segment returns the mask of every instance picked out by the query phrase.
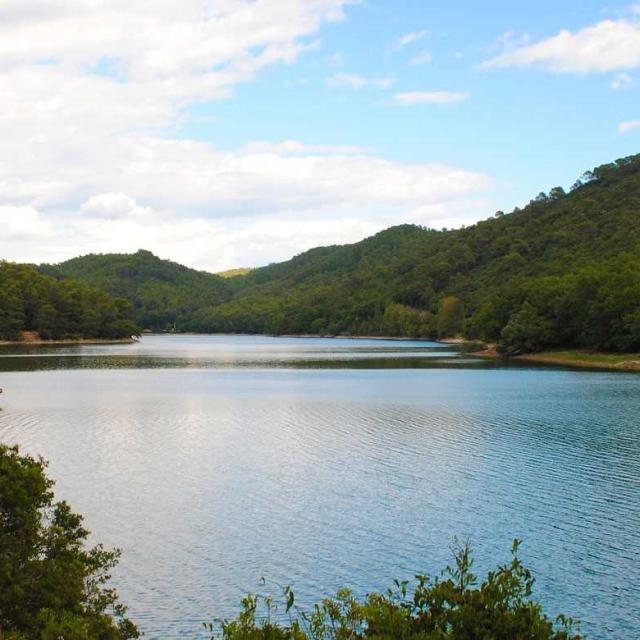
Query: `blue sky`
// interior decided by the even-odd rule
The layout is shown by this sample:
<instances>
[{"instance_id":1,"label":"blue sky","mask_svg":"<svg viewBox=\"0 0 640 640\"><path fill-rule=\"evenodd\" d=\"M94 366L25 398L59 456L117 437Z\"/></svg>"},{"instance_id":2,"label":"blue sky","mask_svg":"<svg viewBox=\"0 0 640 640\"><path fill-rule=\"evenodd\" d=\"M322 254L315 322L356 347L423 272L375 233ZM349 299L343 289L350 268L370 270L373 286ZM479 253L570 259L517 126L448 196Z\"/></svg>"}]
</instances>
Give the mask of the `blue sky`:
<instances>
[{"instance_id":1,"label":"blue sky","mask_svg":"<svg viewBox=\"0 0 640 640\"><path fill-rule=\"evenodd\" d=\"M640 117L640 75L616 91L609 86L619 72L583 73L550 73L543 69L481 69L481 64L501 51L500 38L510 32L514 40L527 36L536 42L566 29L574 32L604 20L629 16L629 4L605 5L601 2L577 1L523 3L505 2L476 2L434 3L416 0L397 2L370 1L348 8L346 21L325 26L320 35L320 45L293 64L270 68L252 82L235 88L232 100L199 106L192 112L212 117L210 124L193 123L182 131L182 135L206 138L223 148L233 148L253 139L297 139L312 144L337 144L367 147L383 157L411 163L442 162L489 174L496 181L495 206L509 209L527 202L536 194L558 184L568 187L584 170L616 158L640 152L640 129L624 135L618 132L619 123ZM401 91L439 91L469 92L469 98L460 104L393 107L392 95ZM338 72L392 81L391 87L329 88L326 82ZM403 35L417 33L420 39L399 49L397 43ZM411 63L426 52L431 60L425 64Z\"/></svg>"},{"instance_id":2,"label":"blue sky","mask_svg":"<svg viewBox=\"0 0 640 640\"><path fill-rule=\"evenodd\" d=\"M99 7L77 0L56 4L35 0L7 0L0 8L0 89L7 98L0 106L0 165L4 179L0 181L0 255L8 259L53 262L88 252L133 251L142 247L189 265L211 270L280 261L315 245L355 241L390 225L411 222L432 226L459 227L526 203L540 191L559 185L567 187L587 168L640 151L640 4L587 1L452 3L328 0L182 0L132 0L126 8L117 0L104 0Z\"/></svg>"}]
</instances>

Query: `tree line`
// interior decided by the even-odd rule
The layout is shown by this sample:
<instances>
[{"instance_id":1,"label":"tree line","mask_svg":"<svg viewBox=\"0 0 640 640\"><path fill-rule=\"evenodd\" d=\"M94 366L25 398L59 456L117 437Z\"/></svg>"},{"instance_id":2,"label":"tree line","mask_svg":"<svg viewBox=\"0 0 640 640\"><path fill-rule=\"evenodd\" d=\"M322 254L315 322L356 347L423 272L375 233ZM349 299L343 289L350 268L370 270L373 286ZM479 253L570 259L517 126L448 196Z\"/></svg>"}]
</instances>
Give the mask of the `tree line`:
<instances>
[{"instance_id":1,"label":"tree line","mask_svg":"<svg viewBox=\"0 0 640 640\"><path fill-rule=\"evenodd\" d=\"M41 339L52 340L87 338L117 339L139 334L140 330L135 321L132 306L127 300L114 298L101 291L70 280L60 280L42 273L33 266L0 262L0 340L20 341L24 331L36 331Z\"/></svg>"}]
</instances>

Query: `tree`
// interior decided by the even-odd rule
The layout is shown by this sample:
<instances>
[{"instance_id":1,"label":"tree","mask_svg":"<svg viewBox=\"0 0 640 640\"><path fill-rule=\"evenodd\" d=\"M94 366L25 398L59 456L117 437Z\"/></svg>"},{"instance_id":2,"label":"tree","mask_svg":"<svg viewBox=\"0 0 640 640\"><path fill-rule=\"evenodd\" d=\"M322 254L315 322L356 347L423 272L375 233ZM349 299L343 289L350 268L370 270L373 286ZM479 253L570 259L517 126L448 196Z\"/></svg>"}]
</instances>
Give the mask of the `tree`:
<instances>
[{"instance_id":1,"label":"tree","mask_svg":"<svg viewBox=\"0 0 640 640\"><path fill-rule=\"evenodd\" d=\"M458 297L454 296L446 296L441 300L438 311L437 320L438 335L440 338L453 337L459 335L462 331L465 313L464 305Z\"/></svg>"},{"instance_id":2,"label":"tree","mask_svg":"<svg viewBox=\"0 0 640 640\"><path fill-rule=\"evenodd\" d=\"M553 334L553 326L551 321L540 314L529 302L525 301L519 309L511 317L501 333L501 338L498 348L500 352L509 355L539 351L551 342Z\"/></svg>"},{"instance_id":3,"label":"tree","mask_svg":"<svg viewBox=\"0 0 640 640\"><path fill-rule=\"evenodd\" d=\"M8 288L5 290L0 290L0 339L11 340L18 340L20 337L20 332L24 324L24 312L21 299L15 292Z\"/></svg>"},{"instance_id":4,"label":"tree","mask_svg":"<svg viewBox=\"0 0 640 640\"><path fill-rule=\"evenodd\" d=\"M73 513L66 502L54 502L52 488L54 483L45 474L45 461L21 454L17 447L0 446L0 636L25 640L121 640L139 637L136 626L128 619L115 591L107 587L109 572L118 562L119 550L106 550L100 545L87 549L85 545L89 532L82 527L82 517Z\"/></svg>"}]
</instances>

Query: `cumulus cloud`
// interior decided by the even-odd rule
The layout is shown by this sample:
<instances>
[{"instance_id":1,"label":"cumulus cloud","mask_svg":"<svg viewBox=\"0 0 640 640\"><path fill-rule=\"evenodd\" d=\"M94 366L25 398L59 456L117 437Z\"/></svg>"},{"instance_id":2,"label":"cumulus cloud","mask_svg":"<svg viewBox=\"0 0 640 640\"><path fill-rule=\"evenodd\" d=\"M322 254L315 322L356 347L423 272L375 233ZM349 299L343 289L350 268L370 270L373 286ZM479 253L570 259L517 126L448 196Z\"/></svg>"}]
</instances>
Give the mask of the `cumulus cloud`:
<instances>
[{"instance_id":1,"label":"cumulus cloud","mask_svg":"<svg viewBox=\"0 0 640 640\"><path fill-rule=\"evenodd\" d=\"M483 68L538 66L553 72L566 73L599 73L634 68L640 65L640 25L634 20L620 19L618 20L605 20L576 32L564 30L553 36L532 44L510 47L503 53L483 63Z\"/></svg>"},{"instance_id":2,"label":"cumulus cloud","mask_svg":"<svg viewBox=\"0 0 640 640\"><path fill-rule=\"evenodd\" d=\"M144 0L102 0L99 4L76 0L53 3L46 0L6 0L0 4L0 176L0 258L34 261L57 261L87 252L151 250L165 257L213 270L240 265L250 266L284 258L318 243L351 241L395 223L411 219L436 226L440 220L478 217L477 201L491 185L486 175L434 163L411 164L387 160L358 145L290 141L255 141L224 152L208 142L175 135L188 116L186 108L196 103L229 98L239 83L248 82L266 66L292 62L315 44L319 29L325 22L343 19L347 0L218 0L213 4L194 0L155 0L152 12ZM366 79L372 86L388 87L388 79Z\"/></svg>"},{"instance_id":3,"label":"cumulus cloud","mask_svg":"<svg viewBox=\"0 0 640 640\"><path fill-rule=\"evenodd\" d=\"M619 133L624 134L632 131L636 129L640 129L640 119L638 120L633 120L621 122L618 126Z\"/></svg>"},{"instance_id":4,"label":"cumulus cloud","mask_svg":"<svg viewBox=\"0 0 640 640\"><path fill-rule=\"evenodd\" d=\"M80 207L81 212L86 216L91 217L111 219L117 219L125 217L139 217L149 211L139 206L135 199L123 193L115 193L111 192L94 195L87 199Z\"/></svg>"},{"instance_id":5,"label":"cumulus cloud","mask_svg":"<svg viewBox=\"0 0 640 640\"><path fill-rule=\"evenodd\" d=\"M327 80L327 86L334 88L344 87L354 89L361 89L367 87L388 88L392 84L391 79L386 77L378 78L367 77L359 74L338 73Z\"/></svg>"},{"instance_id":6,"label":"cumulus cloud","mask_svg":"<svg viewBox=\"0 0 640 640\"><path fill-rule=\"evenodd\" d=\"M25 242L43 240L47 238L51 232L51 226L40 214L34 207L26 206L0 205L0 225L3 240L20 243Z\"/></svg>"},{"instance_id":7,"label":"cumulus cloud","mask_svg":"<svg viewBox=\"0 0 640 640\"><path fill-rule=\"evenodd\" d=\"M396 41L395 46L395 50L400 50L408 46L425 38L428 32L425 30L420 30L422 31L411 32L403 35Z\"/></svg>"},{"instance_id":8,"label":"cumulus cloud","mask_svg":"<svg viewBox=\"0 0 640 640\"><path fill-rule=\"evenodd\" d=\"M423 104L436 104L441 105L464 101L469 98L469 94L465 92L437 91L415 91L413 92L403 92L394 94L393 99L395 104L402 106L411 106Z\"/></svg>"}]
</instances>

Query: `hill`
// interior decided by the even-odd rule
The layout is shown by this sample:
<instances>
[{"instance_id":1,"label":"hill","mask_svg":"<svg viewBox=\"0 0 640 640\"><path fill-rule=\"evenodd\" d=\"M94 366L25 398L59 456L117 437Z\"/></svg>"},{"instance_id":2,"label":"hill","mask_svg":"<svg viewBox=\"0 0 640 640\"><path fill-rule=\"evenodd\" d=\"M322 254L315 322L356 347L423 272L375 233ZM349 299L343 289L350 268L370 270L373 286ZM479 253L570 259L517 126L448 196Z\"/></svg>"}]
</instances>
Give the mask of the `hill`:
<instances>
[{"instance_id":1,"label":"hill","mask_svg":"<svg viewBox=\"0 0 640 640\"><path fill-rule=\"evenodd\" d=\"M560 186L540 194L525 207L459 230L439 231L411 225L393 227L355 244L312 249L289 260L228 278L196 271L158 258L143 250L133 255L84 256L44 270L95 286L132 301L138 321L146 328L203 332L296 333L441 337L457 335L499 342L504 352L511 353L557 347L585 347L622 351L640 347L640 155L625 158L587 172L567 194Z\"/></svg>"},{"instance_id":2,"label":"hill","mask_svg":"<svg viewBox=\"0 0 640 640\"><path fill-rule=\"evenodd\" d=\"M155 256L149 251L141 250L134 254L92 254L72 259L57 265L42 265L40 270L60 278L68 278L103 290L112 295L129 300L133 306L136 320L145 329L165 331L182 328L185 318L198 309L207 308L227 300L230 295L225 279L217 275L195 270Z\"/></svg>"},{"instance_id":3,"label":"hill","mask_svg":"<svg viewBox=\"0 0 640 640\"><path fill-rule=\"evenodd\" d=\"M559 187L538 196L525 207L460 230L437 231L409 225L397 226L352 245L313 249L285 262L258 269L234 281L234 297L225 303L195 312L185 327L197 331L243 331L247 332L446 336L463 332L468 337L501 342L506 352L527 351L556 346L580 346L626 351L640 346L640 154L588 171L567 194Z\"/></svg>"},{"instance_id":4,"label":"hill","mask_svg":"<svg viewBox=\"0 0 640 640\"><path fill-rule=\"evenodd\" d=\"M60 281L39 272L34 266L0 262L0 340L19 341L23 332L36 332L40 339L49 340L84 339L115 339L128 338L141 332L133 319L132 306L125 300L115 299L103 292L72 281Z\"/></svg>"}]
</instances>

